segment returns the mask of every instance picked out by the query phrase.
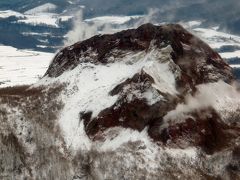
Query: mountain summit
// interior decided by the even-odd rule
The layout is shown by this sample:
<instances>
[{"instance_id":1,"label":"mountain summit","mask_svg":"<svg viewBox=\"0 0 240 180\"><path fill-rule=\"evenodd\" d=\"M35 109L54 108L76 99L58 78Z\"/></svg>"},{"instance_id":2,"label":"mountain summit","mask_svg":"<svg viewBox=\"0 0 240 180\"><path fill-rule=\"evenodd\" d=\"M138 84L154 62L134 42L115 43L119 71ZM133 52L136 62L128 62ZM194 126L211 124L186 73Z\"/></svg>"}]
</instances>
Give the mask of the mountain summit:
<instances>
[{"instance_id":1,"label":"mountain summit","mask_svg":"<svg viewBox=\"0 0 240 180\"><path fill-rule=\"evenodd\" d=\"M0 127L4 129L0 133L0 142L2 154L0 168L0 175L6 177L27 177L35 179L158 179L212 179L216 178L229 179L240 177L239 157L239 138L240 132L239 115L239 93L235 85L232 70L222 59L222 58L205 43L179 25L172 24L159 26L145 24L136 29L126 30L115 34L95 36L89 39L72 45L63 49L56 55L43 78L35 86L4 89L0 90Z\"/></svg>"}]
</instances>

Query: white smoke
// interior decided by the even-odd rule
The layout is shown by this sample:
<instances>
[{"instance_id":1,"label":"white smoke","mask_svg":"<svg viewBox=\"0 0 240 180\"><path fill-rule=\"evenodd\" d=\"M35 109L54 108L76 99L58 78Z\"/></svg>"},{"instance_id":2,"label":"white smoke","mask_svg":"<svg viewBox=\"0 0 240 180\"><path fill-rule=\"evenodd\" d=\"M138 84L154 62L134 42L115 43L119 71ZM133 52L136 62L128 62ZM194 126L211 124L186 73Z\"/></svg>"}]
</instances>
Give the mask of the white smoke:
<instances>
[{"instance_id":1,"label":"white smoke","mask_svg":"<svg viewBox=\"0 0 240 180\"><path fill-rule=\"evenodd\" d=\"M143 24L150 23L154 23L155 25L154 19L156 15L159 11L159 9L155 8L151 8L148 10L148 14L147 14L141 18L136 22L134 23L133 27L136 28Z\"/></svg>"},{"instance_id":2,"label":"white smoke","mask_svg":"<svg viewBox=\"0 0 240 180\"><path fill-rule=\"evenodd\" d=\"M130 18L129 22L133 20L133 23L127 23L127 21L116 25L117 24L112 24L111 22L105 21L87 21L83 19L83 10L81 10L74 14L73 27L66 35L65 37L64 46L67 46L72 44L76 42L85 40L95 35L100 34L110 34L115 33L119 31L127 29L136 28L143 24L147 23L151 23L155 22L153 20L155 15L158 11L158 9L149 9L148 13L146 15L142 16L137 16L134 18Z\"/></svg>"},{"instance_id":3,"label":"white smoke","mask_svg":"<svg viewBox=\"0 0 240 180\"><path fill-rule=\"evenodd\" d=\"M98 32L98 28L95 24L91 25L85 22L84 23L83 16L83 11L81 10L77 12L74 17L75 17L73 23L73 29L66 34L66 40L64 41L64 45L67 46L72 44L78 41L82 41L91 37L97 34Z\"/></svg>"},{"instance_id":4,"label":"white smoke","mask_svg":"<svg viewBox=\"0 0 240 180\"><path fill-rule=\"evenodd\" d=\"M190 95L188 95L185 99L185 103L181 104L178 104L175 110L169 112L164 118L165 123L168 123L169 120L174 120L174 123L178 123L186 119L186 116L191 112L197 111L206 108L211 107L215 109L221 116L224 121L228 124L229 116L229 112L236 112L240 107L240 94L237 88L237 84L230 85L222 81L221 81L214 83L210 83L204 84L197 86L197 92L194 96Z\"/></svg>"}]
</instances>

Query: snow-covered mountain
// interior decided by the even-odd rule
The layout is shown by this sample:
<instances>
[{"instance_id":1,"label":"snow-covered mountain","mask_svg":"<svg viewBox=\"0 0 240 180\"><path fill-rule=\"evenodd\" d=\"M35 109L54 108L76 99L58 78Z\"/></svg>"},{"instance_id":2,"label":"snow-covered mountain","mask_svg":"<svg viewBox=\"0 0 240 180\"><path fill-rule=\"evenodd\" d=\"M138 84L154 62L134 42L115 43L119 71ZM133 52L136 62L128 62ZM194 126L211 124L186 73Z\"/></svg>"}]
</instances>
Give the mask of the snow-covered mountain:
<instances>
[{"instance_id":1,"label":"snow-covered mountain","mask_svg":"<svg viewBox=\"0 0 240 180\"><path fill-rule=\"evenodd\" d=\"M98 35L84 41L76 43L61 50L52 61L44 77L36 85L0 89L0 147L2 156L0 156L0 177L20 179L137 179L240 179L239 154L240 133L239 112L240 102L238 88L234 81L231 67L214 51L205 43L187 31L182 26L173 24L157 26L150 24L145 24L136 29L127 30L109 35Z\"/></svg>"}]
</instances>

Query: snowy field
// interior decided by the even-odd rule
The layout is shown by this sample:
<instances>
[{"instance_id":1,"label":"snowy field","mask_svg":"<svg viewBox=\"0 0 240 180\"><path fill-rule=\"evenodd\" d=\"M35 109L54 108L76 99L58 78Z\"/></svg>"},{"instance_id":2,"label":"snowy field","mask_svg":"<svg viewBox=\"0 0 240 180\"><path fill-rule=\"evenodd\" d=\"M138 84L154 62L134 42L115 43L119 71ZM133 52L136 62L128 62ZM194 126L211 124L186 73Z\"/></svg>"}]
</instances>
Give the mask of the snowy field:
<instances>
[{"instance_id":1,"label":"snowy field","mask_svg":"<svg viewBox=\"0 0 240 180\"><path fill-rule=\"evenodd\" d=\"M48 53L38 52L23 50L18 50L15 48L7 46L0 46L0 87L4 87L18 85L26 85L34 83L42 76L43 76L46 71L46 70L54 55L55 54Z\"/></svg>"},{"instance_id":2,"label":"snowy field","mask_svg":"<svg viewBox=\"0 0 240 180\"><path fill-rule=\"evenodd\" d=\"M222 32L218 30L218 27L205 28L201 27L201 24L203 24L199 21L192 21L188 22L180 22L181 26L182 25L189 30L194 34L206 42L212 48L217 50L218 49L225 46L239 47L239 50L237 50L229 52L222 52L218 54L220 54L222 58L228 59L233 58L240 58L240 36L233 35L229 33L225 32Z\"/></svg>"},{"instance_id":3,"label":"snowy field","mask_svg":"<svg viewBox=\"0 0 240 180\"><path fill-rule=\"evenodd\" d=\"M51 26L57 28L59 27L59 21L67 21L72 18L73 18L73 16L65 15L61 15L53 12L55 11L56 6L50 3L46 3L46 4L37 7L23 13L18 12L10 10L0 11L0 19L6 19L4 18L15 17L19 19L14 23L22 24L39 25Z\"/></svg>"},{"instance_id":4,"label":"snowy field","mask_svg":"<svg viewBox=\"0 0 240 180\"><path fill-rule=\"evenodd\" d=\"M213 28L213 29L200 28L197 28L193 29L198 36L203 39L214 49L218 49L224 46L240 46L240 37L230 34L218 31ZM223 57L222 58L230 59L228 58L233 58L237 57L240 58L240 50L235 50L237 51L229 52L224 52L219 54Z\"/></svg>"}]
</instances>

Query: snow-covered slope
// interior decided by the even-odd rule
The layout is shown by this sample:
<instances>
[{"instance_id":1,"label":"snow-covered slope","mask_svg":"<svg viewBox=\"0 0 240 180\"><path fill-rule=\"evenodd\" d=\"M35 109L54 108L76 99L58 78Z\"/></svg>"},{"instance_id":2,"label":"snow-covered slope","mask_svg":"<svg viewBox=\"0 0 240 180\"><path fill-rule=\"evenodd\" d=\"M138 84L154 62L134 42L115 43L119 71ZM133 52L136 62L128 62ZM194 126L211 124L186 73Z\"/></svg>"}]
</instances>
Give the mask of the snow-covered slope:
<instances>
[{"instance_id":1,"label":"snow-covered slope","mask_svg":"<svg viewBox=\"0 0 240 180\"><path fill-rule=\"evenodd\" d=\"M25 14L34 15L34 14L45 13L53 12L57 7L55 4L49 3L45 3L47 4L44 4L29 10L23 13Z\"/></svg>"},{"instance_id":2,"label":"snow-covered slope","mask_svg":"<svg viewBox=\"0 0 240 180\"><path fill-rule=\"evenodd\" d=\"M21 23L22 23L34 25L34 26L38 25L58 27L58 22L59 18L57 14L51 13L39 13L41 14L33 15L25 15L26 18L25 19L21 19L16 22Z\"/></svg>"},{"instance_id":3,"label":"snow-covered slope","mask_svg":"<svg viewBox=\"0 0 240 180\"><path fill-rule=\"evenodd\" d=\"M202 22L200 21L192 21L188 22L180 22L183 26L190 30L196 35L201 38L211 46L211 48L216 49L214 50L219 50L222 48L227 46L229 50L226 48L225 52L223 49L220 53L220 55L224 58L228 59L236 57L239 57L239 53L237 49L236 50L237 47L240 48L240 38L239 36L224 32L223 32L219 30L218 31L219 27L207 27L201 26ZM235 51L234 48L233 49L233 50L230 48L235 46Z\"/></svg>"},{"instance_id":4,"label":"snow-covered slope","mask_svg":"<svg viewBox=\"0 0 240 180\"><path fill-rule=\"evenodd\" d=\"M239 112L240 104L238 100L239 93L233 82L233 78L230 67L206 44L178 25L153 26L152 24L147 24L136 29L132 29L109 35L96 36L82 42L77 43L63 49L56 55L43 79L31 87L24 87L0 89L0 148L4 155L0 159L0 175L6 177L42 179L87 179L195 179L220 178L224 179L239 178Z\"/></svg>"},{"instance_id":5,"label":"snow-covered slope","mask_svg":"<svg viewBox=\"0 0 240 180\"><path fill-rule=\"evenodd\" d=\"M0 11L0 18L7 18L13 16L14 17L18 17L23 18L24 16L24 15L18 12L17 12L10 10L6 10L4 11Z\"/></svg>"},{"instance_id":6,"label":"snow-covered slope","mask_svg":"<svg viewBox=\"0 0 240 180\"><path fill-rule=\"evenodd\" d=\"M12 86L19 85L27 85L32 84L38 81L43 75L50 63L53 57L53 54L26 50L18 50L15 48L7 46L0 46L0 87Z\"/></svg>"},{"instance_id":7,"label":"snow-covered slope","mask_svg":"<svg viewBox=\"0 0 240 180\"><path fill-rule=\"evenodd\" d=\"M142 16L102 16L93 18L89 19L86 19L83 21L88 22L99 24L103 24L101 25L108 24L114 24L112 25L119 24L123 24L133 19L137 19L141 17L144 17Z\"/></svg>"}]
</instances>

